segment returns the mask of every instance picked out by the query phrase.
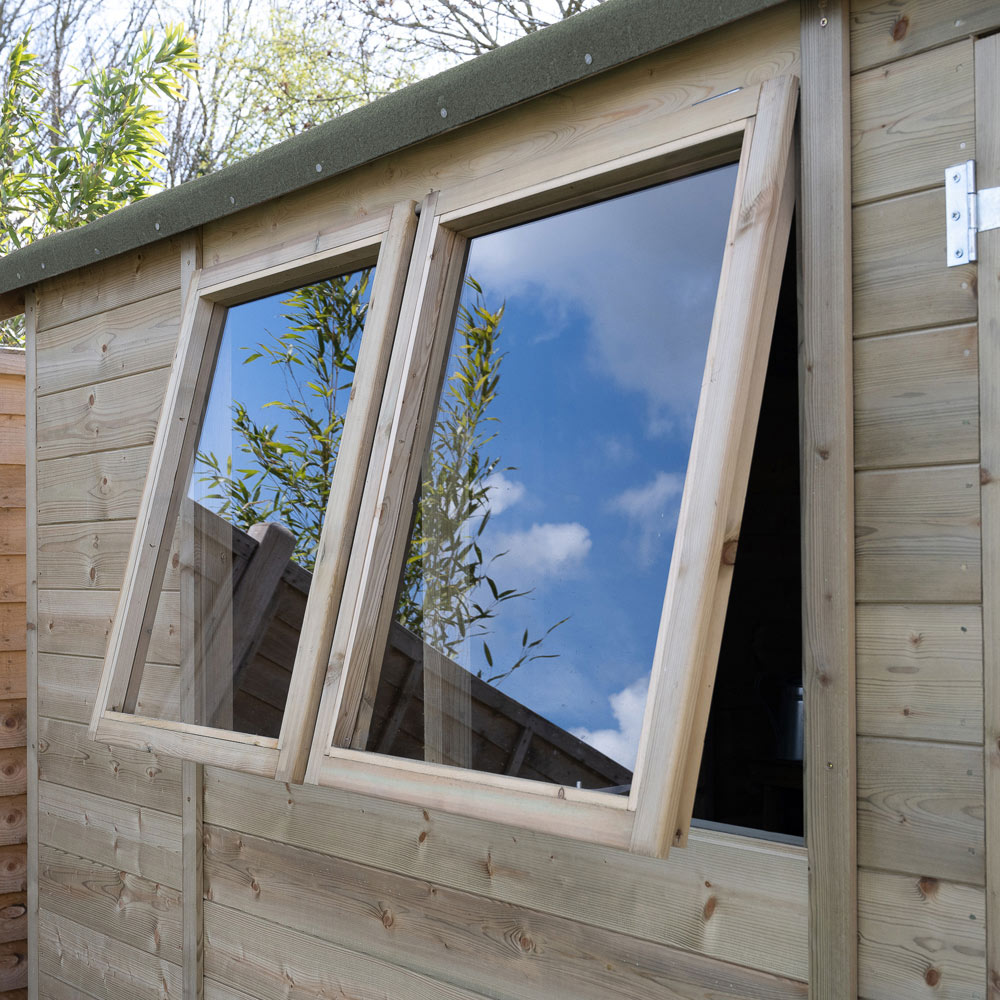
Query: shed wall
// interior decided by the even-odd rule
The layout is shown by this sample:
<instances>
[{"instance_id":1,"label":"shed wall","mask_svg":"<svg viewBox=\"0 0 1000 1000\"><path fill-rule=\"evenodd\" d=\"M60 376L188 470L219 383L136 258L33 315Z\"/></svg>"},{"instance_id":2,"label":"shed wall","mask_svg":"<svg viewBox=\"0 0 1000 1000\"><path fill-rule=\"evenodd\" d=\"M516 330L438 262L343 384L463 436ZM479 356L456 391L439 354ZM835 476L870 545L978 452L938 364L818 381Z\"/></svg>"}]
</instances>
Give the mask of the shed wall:
<instances>
[{"instance_id":1,"label":"shed wall","mask_svg":"<svg viewBox=\"0 0 1000 1000\"><path fill-rule=\"evenodd\" d=\"M908 997L983 998L987 996L983 736L983 616L981 575L979 387L976 265L945 268L943 179L946 166L975 157L974 32L993 30L1000 22L997 4L966 2L856 2L852 6L852 116L857 622L859 994L868 1000Z\"/></svg>"},{"instance_id":2,"label":"shed wall","mask_svg":"<svg viewBox=\"0 0 1000 1000\"><path fill-rule=\"evenodd\" d=\"M801 998L807 975L807 869L804 849L702 831L664 862L315 787L291 787L207 767L204 774L205 996L229 1000L289 996L520 998L690 997ZM183 908L181 764L173 759L93 744L85 736L180 320L181 243L166 241L39 286L33 322L37 498L38 899L40 996L181 997ZM593 121L634 121L636 133L693 120L695 101L797 69L798 9L788 5L712 38L698 40L439 141L206 228L203 236L205 265L217 265L252 252L281 256L297 240L314 240L338 226L374 219L401 198L420 197L445 174L478 199L488 193L487 162L511 172L529 155L571 164ZM740 115L739 93L723 99Z\"/></svg>"},{"instance_id":3,"label":"shed wall","mask_svg":"<svg viewBox=\"0 0 1000 1000\"><path fill-rule=\"evenodd\" d=\"M975 154L973 46L967 34L1000 26L996 3L856 0L852 15L857 585L860 993L865 999L986 996L980 489L975 268L943 268L943 168ZM210 768L205 772L206 996L231 1000L350 991L363 997L660 997L669 985L680 996L801 997L807 975L805 857L780 847L718 834L694 834L691 846L663 863L313 787L293 788ZM170 240L40 286L35 322L37 600L38 874L41 997L180 997L182 959L181 767L177 761L92 744L85 734L181 314L181 243ZM599 91L589 84L444 140L433 154L422 148L205 229L206 264L273 250L326 228L381 211L394 198L423 195L440 149L448 150L448 169L473 174L474 146L516 135L508 155L572 155L574 134ZM695 42L616 73L625 100L642 116L660 115L665 91L680 115L697 99L762 74L795 71L798 28L788 6L740 27L710 79L703 67L715 39ZM0 691L16 713L18 649L4 647ZM18 892L25 876L13 863L9 888ZM14 545L16 532L0 530L0 545ZM19 606L15 588L0 610Z\"/></svg>"}]
</instances>

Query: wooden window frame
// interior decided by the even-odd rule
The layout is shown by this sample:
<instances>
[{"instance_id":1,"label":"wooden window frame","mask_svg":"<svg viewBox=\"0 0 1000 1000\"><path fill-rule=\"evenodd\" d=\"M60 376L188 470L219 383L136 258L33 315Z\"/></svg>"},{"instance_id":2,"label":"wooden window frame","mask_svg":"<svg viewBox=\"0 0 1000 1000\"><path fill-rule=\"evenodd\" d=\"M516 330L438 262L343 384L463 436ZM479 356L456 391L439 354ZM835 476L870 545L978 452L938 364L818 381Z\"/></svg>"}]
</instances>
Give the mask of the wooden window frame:
<instances>
[{"instance_id":1,"label":"wooden window frame","mask_svg":"<svg viewBox=\"0 0 1000 1000\"><path fill-rule=\"evenodd\" d=\"M177 349L159 421L134 534L89 731L91 738L274 778L286 758L300 759L309 740L332 631L330 610L339 600L361 495L360 480L367 466L416 228L415 202L400 202L388 212L318 241L294 244L194 271L185 298ZM196 447L203 409L214 376L215 359L229 307L370 265L376 269L356 370L350 406L333 478L279 737L272 738L133 714L145 663L145 649L157 609L172 536L182 498L186 470ZM182 693L181 716L194 696Z\"/></svg>"},{"instance_id":2,"label":"wooden window frame","mask_svg":"<svg viewBox=\"0 0 1000 1000\"><path fill-rule=\"evenodd\" d=\"M509 193L482 204L448 210L449 192L433 193L424 201L366 484L305 778L310 782L665 858L671 844L686 844L724 622L780 284L795 198L797 167L793 146L798 81L784 76L761 84L753 114L677 140L664 166L664 147L606 159L587 170L559 178L533 177L529 166ZM629 797L381 755L363 750L409 532L404 499L413 495L437 404L437 387L451 337L470 237L733 159L739 149L739 165L714 318L662 614L634 780Z\"/></svg>"}]
</instances>

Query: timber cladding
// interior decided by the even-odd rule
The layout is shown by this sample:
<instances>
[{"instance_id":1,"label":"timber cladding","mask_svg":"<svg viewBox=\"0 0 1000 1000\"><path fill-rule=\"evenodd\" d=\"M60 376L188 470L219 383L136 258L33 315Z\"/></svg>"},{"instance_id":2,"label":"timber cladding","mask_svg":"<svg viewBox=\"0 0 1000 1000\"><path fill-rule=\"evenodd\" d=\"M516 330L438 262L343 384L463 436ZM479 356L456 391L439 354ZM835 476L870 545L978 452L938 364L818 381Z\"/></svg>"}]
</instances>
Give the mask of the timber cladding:
<instances>
[{"instance_id":1,"label":"timber cladding","mask_svg":"<svg viewBox=\"0 0 1000 1000\"><path fill-rule=\"evenodd\" d=\"M26 748L27 738L25 607L26 553L24 471L25 406L24 351L0 347L0 998L26 997L27 977L27 773Z\"/></svg>"},{"instance_id":2,"label":"timber cladding","mask_svg":"<svg viewBox=\"0 0 1000 1000\"><path fill-rule=\"evenodd\" d=\"M38 489L32 526L31 642L37 646L37 977L40 997L181 998L203 947L205 997L240 1000L288 997L569 999L700 997L790 1000L808 994L807 869L805 849L703 830L663 861L317 786L295 786L209 767L196 774L174 758L90 742L86 736L180 322L185 242L171 239L44 283L29 302L29 369L35 392L30 434L29 489ZM208 226L201 235L206 268L252 254L281 258L284 249L339 226L376 218L401 199L421 198L440 171L469 178L464 190L479 199L489 195L489 167L515 171L519 158L547 156L572 168L580 146L595 142L587 123L619 121L636 135L664 123L684 136L698 125L697 101L798 70L798 8L788 5L448 136L436 148L426 145ZM167 601L152 638L160 662L177 662L176 623ZM184 887L199 884L192 853L203 863L203 919ZM189 800L203 780L203 819ZM735 119L744 113L739 89L728 98Z\"/></svg>"},{"instance_id":3,"label":"timber cladding","mask_svg":"<svg viewBox=\"0 0 1000 1000\"><path fill-rule=\"evenodd\" d=\"M976 105L979 44L970 33L995 29L1000 18L996 4L960 0L950 3L858 1L852 5L852 97L854 376L856 484L859 995L867 1000L935 996L983 998L988 996L984 758L983 553L981 528L980 381L976 266L944 267L944 171L948 165L977 157L977 115L996 113Z\"/></svg>"}]
</instances>

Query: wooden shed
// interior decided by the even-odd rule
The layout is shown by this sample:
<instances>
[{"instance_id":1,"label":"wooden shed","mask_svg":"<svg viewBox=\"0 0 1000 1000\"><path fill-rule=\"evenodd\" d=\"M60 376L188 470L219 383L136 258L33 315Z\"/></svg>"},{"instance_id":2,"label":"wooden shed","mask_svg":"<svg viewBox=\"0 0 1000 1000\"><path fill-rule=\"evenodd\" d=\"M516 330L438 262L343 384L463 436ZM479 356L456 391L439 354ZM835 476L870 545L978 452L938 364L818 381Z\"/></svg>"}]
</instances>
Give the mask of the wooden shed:
<instances>
[{"instance_id":1,"label":"wooden shed","mask_svg":"<svg viewBox=\"0 0 1000 1000\"><path fill-rule=\"evenodd\" d=\"M993 0L609 0L605 4L202 178L0 260L1 312L26 322L28 997L133 1000L440 1000L793 1000L1000 1000L1000 231L1000 5Z\"/></svg>"}]
</instances>

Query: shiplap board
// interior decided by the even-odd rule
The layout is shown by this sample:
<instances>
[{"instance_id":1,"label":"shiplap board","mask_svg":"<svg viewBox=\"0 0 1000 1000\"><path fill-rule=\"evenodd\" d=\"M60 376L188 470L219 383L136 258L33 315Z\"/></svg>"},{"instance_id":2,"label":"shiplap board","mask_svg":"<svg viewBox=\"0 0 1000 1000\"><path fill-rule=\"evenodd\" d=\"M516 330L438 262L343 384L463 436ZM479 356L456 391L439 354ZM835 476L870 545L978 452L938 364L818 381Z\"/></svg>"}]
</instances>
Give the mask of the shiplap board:
<instances>
[{"instance_id":1,"label":"shiplap board","mask_svg":"<svg viewBox=\"0 0 1000 1000\"><path fill-rule=\"evenodd\" d=\"M872 201L942 184L945 167L975 157L975 133L972 40L964 40L853 76L851 105L852 195L854 203Z\"/></svg>"},{"instance_id":2,"label":"shiplap board","mask_svg":"<svg viewBox=\"0 0 1000 1000\"><path fill-rule=\"evenodd\" d=\"M179 889L181 882L181 824L178 816L89 792L44 781L40 783L38 826L40 843L68 852L78 854L116 869L171 888Z\"/></svg>"},{"instance_id":3,"label":"shiplap board","mask_svg":"<svg viewBox=\"0 0 1000 1000\"><path fill-rule=\"evenodd\" d=\"M68 323L47 332L38 347L36 381L38 397L93 383L98 383L170 365L176 345L180 320L180 305L177 291L172 290L161 294L145 297L124 306Z\"/></svg>"},{"instance_id":4,"label":"shiplap board","mask_svg":"<svg viewBox=\"0 0 1000 1000\"><path fill-rule=\"evenodd\" d=\"M982 885L984 878L984 826L983 757L982 748L947 744L863 737L858 740L858 852L860 866L876 868Z\"/></svg>"},{"instance_id":5,"label":"shiplap board","mask_svg":"<svg viewBox=\"0 0 1000 1000\"><path fill-rule=\"evenodd\" d=\"M86 726L40 717L38 726L39 736L39 779L175 814L180 814L180 765L178 761L151 753L123 748L115 748L88 740Z\"/></svg>"},{"instance_id":6,"label":"shiplap board","mask_svg":"<svg viewBox=\"0 0 1000 1000\"><path fill-rule=\"evenodd\" d=\"M693 832L689 846L660 861L442 813L317 786L289 786L209 767L205 779L205 822L294 845L529 908L710 955L732 962L803 980L807 977L807 878L805 850L707 832Z\"/></svg>"},{"instance_id":7,"label":"shiplap board","mask_svg":"<svg viewBox=\"0 0 1000 1000\"><path fill-rule=\"evenodd\" d=\"M909 469L860 472L855 477L857 599L861 601L904 603L916 601L974 603L980 599L980 471L977 464Z\"/></svg>"},{"instance_id":8,"label":"shiplap board","mask_svg":"<svg viewBox=\"0 0 1000 1000\"><path fill-rule=\"evenodd\" d=\"M853 315L855 336L861 336L957 324L973 320L976 316L976 266L971 264L955 267L947 267L944 237L945 202L943 187L857 207L853 213Z\"/></svg>"},{"instance_id":9,"label":"shiplap board","mask_svg":"<svg viewBox=\"0 0 1000 1000\"><path fill-rule=\"evenodd\" d=\"M985 937L986 930L984 892L978 887L954 884L934 878L861 870L859 874L859 995L866 1000L970 1000L983 997L986 976Z\"/></svg>"},{"instance_id":10,"label":"shiplap board","mask_svg":"<svg viewBox=\"0 0 1000 1000\"><path fill-rule=\"evenodd\" d=\"M863 735L981 744L983 736L982 686L983 682L982 610L979 605L915 605L860 605L857 610L857 708L858 732Z\"/></svg>"},{"instance_id":11,"label":"shiplap board","mask_svg":"<svg viewBox=\"0 0 1000 1000\"><path fill-rule=\"evenodd\" d=\"M180 288L180 243L178 239L167 239L66 274L42 283L38 288L38 309L37 328L40 334L60 325L110 311L127 304L149 299L161 293Z\"/></svg>"},{"instance_id":12,"label":"shiplap board","mask_svg":"<svg viewBox=\"0 0 1000 1000\"><path fill-rule=\"evenodd\" d=\"M978 339L975 325L857 340L854 351L855 466L860 469L977 462L979 458Z\"/></svg>"},{"instance_id":13,"label":"shiplap board","mask_svg":"<svg viewBox=\"0 0 1000 1000\"><path fill-rule=\"evenodd\" d=\"M853 0L851 7L851 58L854 71L889 62L975 34L987 32L1000 26L1000 10L994 0Z\"/></svg>"}]
</instances>

